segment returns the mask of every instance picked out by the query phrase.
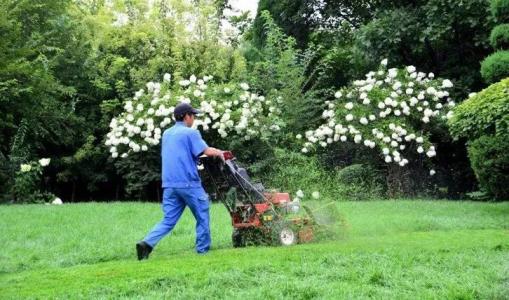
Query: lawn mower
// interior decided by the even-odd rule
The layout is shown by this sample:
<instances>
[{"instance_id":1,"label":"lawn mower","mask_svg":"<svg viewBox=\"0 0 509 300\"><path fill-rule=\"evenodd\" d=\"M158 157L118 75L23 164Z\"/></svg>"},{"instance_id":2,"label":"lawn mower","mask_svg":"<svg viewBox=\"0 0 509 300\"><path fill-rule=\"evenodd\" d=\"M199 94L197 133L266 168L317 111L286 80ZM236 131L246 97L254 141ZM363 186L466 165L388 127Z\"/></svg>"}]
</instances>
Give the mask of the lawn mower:
<instances>
[{"instance_id":1,"label":"lawn mower","mask_svg":"<svg viewBox=\"0 0 509 300\"><path fill-rule=\"evenodd\" d=\"M298 243L305 243L313 240L315 223L311 210L295 201L291 201L289 193L285 193L273 191L266 191L262 184L252 182L245 168L239 166L232 152L226 151L224 155L224 161L218 158L202 156L199 163L203 166L204 181L210 182L214 190L209 192L213 198L218 199L222 202L230 214L233 228L232 241L234 247L243 247L247 245L255 245L264 244L288 246Z\"/></svg>"}]
</instances>

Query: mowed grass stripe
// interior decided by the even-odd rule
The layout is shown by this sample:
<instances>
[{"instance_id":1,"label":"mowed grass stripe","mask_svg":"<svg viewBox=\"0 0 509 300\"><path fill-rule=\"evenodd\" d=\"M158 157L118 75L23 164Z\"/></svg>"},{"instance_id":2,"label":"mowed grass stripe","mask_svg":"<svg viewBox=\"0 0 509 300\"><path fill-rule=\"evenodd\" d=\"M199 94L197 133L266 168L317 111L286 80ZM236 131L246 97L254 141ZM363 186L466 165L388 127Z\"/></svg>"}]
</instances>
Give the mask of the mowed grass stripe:
<instances>
[{"instance_id":1,"label":"mowed grass stripe","mask_svg":"<svg viewBox=\"0 0 509 300\"><path fill-rule=\"evenodd\" d=\"M133 244L144 236L161 217L159 205L152 203L85 203L60 206L28 205L0 206L0 242L4 251L0 251L0 274L49 267L62 267L131 258ZM509 203L489 203L434 201L374 201L370 202L338 202L337 207L347 221L346 234L353 236L374 236L406 232L436 230L481 229L509 229ZM187 209L182 219L170 236L164 239L158 246L158 251L176 254L186 250L192 251L194 243L194 220ZM221 204L214 204L211 210L211 227L214 249L231 248L231 228L229 215Z\"/></svg>"},{"instance_id":2,"label":"mowed grass stripe","mask_svg":"<svg viewBox=\"0 0 509 300\"><path fill-rule=\"evenodd\" d=\"M229 217L221 205L213 205L211 210L214 250L205 256L194 255L194 219L187 213L173 233L160 244L149 261L137 262L134 256L134 242L145 234L161 215L158 204L122 203L101 204L95 203L60 206L0 206L2 233L1 240L6 249L1 253L0 298L199 298L339 298L466 298L506 299L508 294L509 244L508 219L509 203L489 203L426 201L375 201L371 202L340 202L336 204L347 222L346 230L339 240L289 247L251 247L243 249L232 249L230 239L231 229Z\"/></svg>"},{"instance_id":3,"label":"mowed grass stripe","mask_svg":"<svg viewBox=\"0 0 509 300\"><path fill-rule=\"evenodd\" d=\"M84 296L96 295L103 291L112 296L144 295L154 292L150 287L159 282L174 281L191 288L193 292L204 291L221 282L228 281L232 273L237 273L238 279L251 282L257 278L268 285L261 287L252 286L251 296L257 295L256 288L269 291L278 287L271 285L270 276L275 282L282 281L281 276L296 280L302 276L302 280L319 280L320 285L328 286L335 292L317 292L316 296L348 295L332 287L350 284L354 281L361 285L395 287L402 286L413 289L420 285L432 287L457 288L470 284L474 287L480 283L496 286L491 295L496 296L497 284L503 285L504 262L508 260L509 234L506 230L464 230L447 232L419 232L380 237L364 237L328 243L302 245L286 248L265 247L238 249L218 250L204 256L187 253L179 255L162 255L145 262L126 260L63 268L22 272L17 274L5 274L0 277L1 285L0 294L9 298L37 296L43 297L72 296L78 291ZM177 287L160 285L160 291L169 293ZM475 287L472 291L474 296L481 296L477 290L483 287ZM190 291L181 291L181 297L191 296ZM218 277L217 282L209 280ZM231 297L238 295L232 291ZM261 275L270 278L260 279ZM413 277L420 274L423 278ZM339 282L334 279L337 274ZM441 278L447 278L444 283Z\"/></svg>"}]
</instances>

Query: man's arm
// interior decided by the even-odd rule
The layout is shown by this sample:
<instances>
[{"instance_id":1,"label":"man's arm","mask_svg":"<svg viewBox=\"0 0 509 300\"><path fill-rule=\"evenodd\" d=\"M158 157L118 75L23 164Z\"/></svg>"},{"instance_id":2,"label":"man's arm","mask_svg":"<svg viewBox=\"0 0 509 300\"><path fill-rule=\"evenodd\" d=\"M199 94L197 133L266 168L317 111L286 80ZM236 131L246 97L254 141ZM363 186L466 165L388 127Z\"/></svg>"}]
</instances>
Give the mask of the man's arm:
<instances>
[{"instance_id":1,"label":"man's arm","mask_svg":"<svg viewBox=\"0 0 509 300\"><path fill-rule=\"evenodd\" d=\"M208 147L202 152L207 156L212 156L221 157L219 158L223 159L223 151L220 150L212 147Z\"/></svg>"}]
</instances>

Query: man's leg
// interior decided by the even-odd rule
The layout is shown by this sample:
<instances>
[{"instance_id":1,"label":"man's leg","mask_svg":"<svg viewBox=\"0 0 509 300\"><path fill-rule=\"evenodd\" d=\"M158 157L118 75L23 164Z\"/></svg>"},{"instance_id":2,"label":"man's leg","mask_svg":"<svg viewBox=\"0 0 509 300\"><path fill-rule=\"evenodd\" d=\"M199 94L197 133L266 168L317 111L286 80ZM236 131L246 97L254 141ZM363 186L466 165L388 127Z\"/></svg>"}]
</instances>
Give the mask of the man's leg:
<instances>
[{"instance_id":1,"label":"man's leg","mask_svg":"<svg viewBox=\"0 0 509 300\"><path fill-rule=\"evenodd\" d=\"M181 216L185 208L185 202L179 197L174 188L165 188L163 192L163 199L162 208L164 215L163 220L157 224L155 226L149 234L145 237L143 241L153 248L164 236L171 232L177 222Z\"/></svg>"},{"instance_id":2,"label":"man's leg","mask_svg":"<svg viewBox=\"0 0 509 300\"><path fill-rule=\"evenodd\" d=\"M196 220L196 251L199 253L206 253L210 248L211 240L209 224L209 198L205 191L201 188L193 188L189 189L180 189L182 197L191 210Z\"/></svg>"}]
</instances>

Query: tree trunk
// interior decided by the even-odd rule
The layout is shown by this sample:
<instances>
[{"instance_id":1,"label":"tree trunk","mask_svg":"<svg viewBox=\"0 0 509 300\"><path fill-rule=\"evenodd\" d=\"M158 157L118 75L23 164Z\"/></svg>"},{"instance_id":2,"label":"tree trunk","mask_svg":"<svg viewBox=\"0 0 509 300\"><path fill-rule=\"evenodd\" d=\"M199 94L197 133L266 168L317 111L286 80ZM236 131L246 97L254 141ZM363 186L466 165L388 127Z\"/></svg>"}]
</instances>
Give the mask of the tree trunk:
<instances>
[{"instance_id":1,"label":"tree trunk","mask_svg":"<svg viewBox=\"0 0 509 300\"><path fill-rule=\"evenodd\" d=\"M71 202L75 202L76 187L76 183L73 179L72 183L72 187Z\"/></svg>"}]
</instances>

